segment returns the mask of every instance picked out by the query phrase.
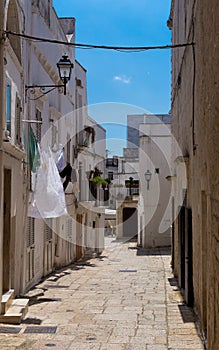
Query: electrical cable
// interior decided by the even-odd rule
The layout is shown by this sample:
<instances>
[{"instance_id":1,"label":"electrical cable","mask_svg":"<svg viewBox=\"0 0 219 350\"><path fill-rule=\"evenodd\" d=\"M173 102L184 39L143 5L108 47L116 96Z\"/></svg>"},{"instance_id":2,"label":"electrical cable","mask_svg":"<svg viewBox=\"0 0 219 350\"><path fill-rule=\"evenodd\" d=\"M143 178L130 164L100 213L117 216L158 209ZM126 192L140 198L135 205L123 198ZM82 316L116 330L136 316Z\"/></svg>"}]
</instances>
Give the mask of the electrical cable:
<instances>
[{"instance_id":1,"label":"electrical cable","mask_svg":"<svg viewBox=\"0 0 219 350\"><path fill-rule=\"evenodd\" d=\"M137 47L127 46L116 46L98 45L90 44L72 43L53 39L49 39L18 33L17 33L10 31L4 31L4 33L7 37L9 35L18 36L22 38L27 40L36 41L55 44L61 44L67 46L71 46L76 48L87 49L98 49L113 50L123 52L140 52L149 50L164 49L171 49L189 46L194 45L194 42L186 43L171 45L148 46L141 46Z\"/></svg>"}]
</instances>

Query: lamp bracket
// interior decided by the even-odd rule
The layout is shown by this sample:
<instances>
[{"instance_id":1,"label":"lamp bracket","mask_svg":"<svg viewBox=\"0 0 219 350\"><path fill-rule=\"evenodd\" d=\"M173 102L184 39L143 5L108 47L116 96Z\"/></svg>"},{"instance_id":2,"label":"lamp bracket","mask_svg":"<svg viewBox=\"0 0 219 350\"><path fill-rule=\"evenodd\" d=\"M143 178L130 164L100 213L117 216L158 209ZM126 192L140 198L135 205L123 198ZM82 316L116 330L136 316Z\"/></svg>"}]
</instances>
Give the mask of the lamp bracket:
<instances>
[{"instance_id":1,"label":"lamp bracket","mask_svg":"<svg viewBox=\"0 0 219 350\"><path fill-rule=\"evenodd\" d=\"M26 85L25 88L25 94L27 97L28 89L31 95L34 95L36 93L36 89L40 89L39 90L41 94L41 95L34 98L30 98L28 99L36 100L49 93L55 89L57 88L59 93L63 93L63 88L65 92L65 84L62 85ZM49 90L46 90L47 89Z\"/></svg>"}]
</instances>

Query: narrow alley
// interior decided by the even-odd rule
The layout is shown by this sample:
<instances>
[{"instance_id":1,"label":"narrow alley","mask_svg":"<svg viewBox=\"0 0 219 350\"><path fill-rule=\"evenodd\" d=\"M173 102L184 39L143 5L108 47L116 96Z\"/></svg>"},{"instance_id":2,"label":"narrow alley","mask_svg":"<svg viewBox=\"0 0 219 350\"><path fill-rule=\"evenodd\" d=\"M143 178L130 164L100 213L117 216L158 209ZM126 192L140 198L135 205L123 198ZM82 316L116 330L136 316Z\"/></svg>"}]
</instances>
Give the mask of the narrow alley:
<instances>
[{"instance_id":1,"label":"narrow alley","mask_svg":"<svg viewBox=\"0 0 219 350\"><path fill-rule=\"evenodd\" d=\"M80 261L51 275L28 293L29 301L29 311L22 323L18 326L0 325L0 350L25 350L36 349L40 350L52 348L62 350L166 350L189 349L198 350L204 348L198 335L197 324L192 310L183 304L170 268L170 253L168 249L158 249L152 250L137 248L135 242L117 243L111 238L100 257Z\"/></svg>"}]
</instances>

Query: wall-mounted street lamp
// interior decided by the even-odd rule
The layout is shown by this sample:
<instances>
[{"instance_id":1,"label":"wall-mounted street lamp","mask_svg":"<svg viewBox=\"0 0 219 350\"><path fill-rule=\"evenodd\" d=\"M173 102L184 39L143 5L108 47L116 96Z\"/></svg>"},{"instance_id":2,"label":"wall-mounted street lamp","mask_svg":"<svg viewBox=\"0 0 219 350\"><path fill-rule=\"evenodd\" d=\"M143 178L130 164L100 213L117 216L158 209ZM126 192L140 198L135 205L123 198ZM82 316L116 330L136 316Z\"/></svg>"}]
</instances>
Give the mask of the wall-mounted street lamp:
<instances>
[{"instance_id":1,"label":"wall-mounted street lamp","mask_svg":"<svg viewBox=\"0 0 219 350\"><path fill-rule=\"evenodd\" d=\"M33 85L25 86L25 91L27 92L28 89L32 89L33 93L35 88L40 88L43 95L47 94L48 93L56 88L64 88L64 95L66 95L66 86L71 77L72 70L73 68L73 64L70 60L67 55L63 55L61 59L58 61L57 66L59 74L60 80L62 80L63 84L64 85ZM46 88L51 88L51 89L45 92L42 91Z\"/></svg>"},{"instance_id":2,"label":"wall-mounted street lamp","mask_svg":"<svg viewBox=\"0 0 219 350\"><path fill-rule=\"evenodd\" d=\"M152 173L151 174L150 170L147 170L144 175L145 175L145 178L147 182L147 190L149 190L149 183L151 179Z\"/></svg>"},{"instance_id":3,"label":"wall-mounted street lamp","mask_svg":"<svg viewBox=\"0 0 219 350\"><path fill-rule=\"evenodd\" d=\"M63 81L64 87L64 95L66 95L66 85L70 79L71 78L71 74L73 66L73 64L70 60L67 55L63 55L62 57L57 64L60 79Z\"/></svg>"}]
</instances>

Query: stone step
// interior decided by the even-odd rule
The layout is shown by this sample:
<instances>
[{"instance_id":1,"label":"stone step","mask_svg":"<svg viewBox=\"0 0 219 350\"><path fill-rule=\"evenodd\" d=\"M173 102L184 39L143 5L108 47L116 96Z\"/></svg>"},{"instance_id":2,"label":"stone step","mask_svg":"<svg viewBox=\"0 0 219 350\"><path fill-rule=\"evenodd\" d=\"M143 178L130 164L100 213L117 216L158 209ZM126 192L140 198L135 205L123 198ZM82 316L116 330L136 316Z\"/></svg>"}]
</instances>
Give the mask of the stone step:
<instances>
[{"instance_id":1,"label":"stone step","mask_svg":"<svg viewBox=\"0 0 219 350\"><path fill-rule=\"evenodd\" d=\"M2 296L1 304L1 308L2 314L5 314L9 308L12 303L14 299L14 291L15 290L11 289L9 290L5 293Z\"/></svg>"},{"instance_id":2,"label":"stone step","mask_svg":"<svg viewBox=\"0 0 219 350\"><path fill-rule=\"evenodd\" d=\"M25 299L21 298L23 299L14 299L11 305L5 314L0 315L0 321L1 323L16 324L20 324L22 319L23 319L28 311L28 305L29 299Z\"/></svg>"}]
</instances>

